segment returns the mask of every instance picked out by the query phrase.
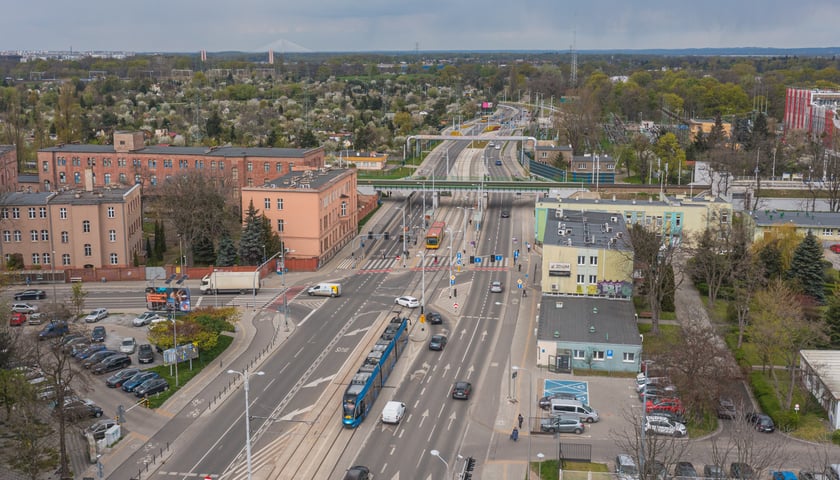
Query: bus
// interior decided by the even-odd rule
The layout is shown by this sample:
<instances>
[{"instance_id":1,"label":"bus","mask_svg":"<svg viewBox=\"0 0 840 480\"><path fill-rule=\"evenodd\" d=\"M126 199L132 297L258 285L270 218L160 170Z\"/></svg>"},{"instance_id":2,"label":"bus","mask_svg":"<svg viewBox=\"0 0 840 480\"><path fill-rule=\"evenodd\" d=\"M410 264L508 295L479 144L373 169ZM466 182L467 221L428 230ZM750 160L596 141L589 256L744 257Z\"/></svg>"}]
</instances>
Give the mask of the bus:
<instances>
[{"instance_id":1,"label":"bus","mask_svg":"<svg viewBox=\"0 0 840 480\"><path fill-rule=\"evenodd\" d=\"M352 379L345 392L342 399L342 423L347 428L356 428L368 415L378 395L384 387L388 377L399 358L406 349L408 341L408 318L395 316L390 322Z\"/></svg>"},{"instance_id":2,"label":"bus","mask_svg":"<svg viewBox=\"0 0 840 480\"><path fill-rule=\"evenodd\" d=\"M441 221L435 221L428 230L426 234L425 241L427 249L438 249L440 246L443 240L445 232L445 222Z\"/></svg>"}]
</instances>

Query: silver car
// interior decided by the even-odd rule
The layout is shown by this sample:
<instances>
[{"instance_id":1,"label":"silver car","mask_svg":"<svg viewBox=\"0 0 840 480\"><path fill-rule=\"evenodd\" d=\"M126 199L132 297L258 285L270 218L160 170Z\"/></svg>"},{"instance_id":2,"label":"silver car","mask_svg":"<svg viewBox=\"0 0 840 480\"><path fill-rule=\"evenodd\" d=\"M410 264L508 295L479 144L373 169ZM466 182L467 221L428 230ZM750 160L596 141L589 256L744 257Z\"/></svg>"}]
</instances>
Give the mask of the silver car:
<instances>
[{"instance_id":1,"label":"silver car","mask_svg":"<svg viewBox=\"0 0 840 480\"><path fill-rule=\"evenodd\" d=\"M501 293L503 290L502 283L499 281L493 281L491 284L490 288L490 292L495 293Z\"/></svg>"}]
</instances>

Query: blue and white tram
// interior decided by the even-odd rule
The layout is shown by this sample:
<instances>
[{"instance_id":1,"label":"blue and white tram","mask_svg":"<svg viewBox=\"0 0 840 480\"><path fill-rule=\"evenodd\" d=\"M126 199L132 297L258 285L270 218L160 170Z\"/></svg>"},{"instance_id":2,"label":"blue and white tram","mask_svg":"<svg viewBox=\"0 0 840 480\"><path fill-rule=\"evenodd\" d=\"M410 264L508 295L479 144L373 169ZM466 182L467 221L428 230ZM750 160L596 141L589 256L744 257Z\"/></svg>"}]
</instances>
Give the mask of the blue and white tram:
<instances>
[{"instance_id":1,"label":"blue and white tram","mask_svg":"<svg viewBox=\"0 0 840 480\"><path fill-rule=\"evenodd\" d=\"M389 323L385 330L352 379L343 396L342 409L342 420L345 427L354 428L358 426L369 413L375 401L386 382L397 361L406 348L408 340L408 318L394 317Z\"/></svg>"}]
</instances>

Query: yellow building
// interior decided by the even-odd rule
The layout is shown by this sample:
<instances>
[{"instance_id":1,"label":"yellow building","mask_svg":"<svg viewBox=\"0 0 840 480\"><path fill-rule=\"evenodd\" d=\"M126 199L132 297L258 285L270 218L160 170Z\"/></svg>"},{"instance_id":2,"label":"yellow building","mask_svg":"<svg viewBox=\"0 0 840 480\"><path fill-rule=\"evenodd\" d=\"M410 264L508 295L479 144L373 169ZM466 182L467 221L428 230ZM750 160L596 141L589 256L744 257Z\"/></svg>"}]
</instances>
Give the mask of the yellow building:
<instances>
[{"instance_id":1,"label":"yellow building","mask_svg":"<svg viewBox=\"0 0 840 480\"><path fill-rule=\"evenodd\" d=\"M387 153L363 152L352 150L343 150L337 153L339 154L332 160L337 166L342 167L349 164L353 165L360 170L367 170L380 171L385 169L389 157Z\"/></svg>"},{"instance_id":2,"label":"yellow building","mask_svg":"<svg viewBox=\"0 0 840 480\"><path fill-rule=\"evenodd\" d=\"M749 217L753 231L753 240L757 241L774 234L774 231L785 225L794 225L798 234L804 237L810 230L824 246L840 242L840 213L826 212L760 210L755 212Z\"/></svg>"}]
</instances>

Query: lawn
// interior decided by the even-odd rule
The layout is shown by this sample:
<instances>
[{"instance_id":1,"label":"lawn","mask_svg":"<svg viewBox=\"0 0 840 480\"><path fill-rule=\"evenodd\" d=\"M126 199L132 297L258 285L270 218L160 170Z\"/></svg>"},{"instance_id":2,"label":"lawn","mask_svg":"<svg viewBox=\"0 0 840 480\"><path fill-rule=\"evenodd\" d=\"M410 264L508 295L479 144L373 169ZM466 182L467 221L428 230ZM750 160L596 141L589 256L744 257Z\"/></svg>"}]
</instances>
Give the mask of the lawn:
<instances>
[{"instance_id":1,"label":"lawn","mask_svg":"<svg viewBox=\"0 0 840 480\"><path fill-rule=\"evenodd\" d=\"M566 461L563 466L563 480L589 480L589 472L598 473L606 473L610 471L607 464ZM559 465L556 459L540 462L531 462L531 468L533 473L539 473L538 479L542 480L559 480ZM594 474L591 478L600 478L601 476L596 477Z\"/></svg>"},{"instance_id":2,"label":"lawn","mask_svg":"<svg viewBox=\"0 0 840 480\"><path fill-rule=\"evenodd\" d=\"M178 374L179 386L175 387L174 366L170 376L170 366L162 365L149 369L158 373L169 382L170 387L167 391L153 396L149 398L149 404L150 408L156 408L162 405L165 401L193 378L201 372L203 368L210 364L233 342L233 337L224 334L219 336L217 344L214 348L200 353L199 358L192 362L193 369L189 369L189 362L179 363Z\"/></svg>"}]
</instances>

